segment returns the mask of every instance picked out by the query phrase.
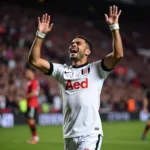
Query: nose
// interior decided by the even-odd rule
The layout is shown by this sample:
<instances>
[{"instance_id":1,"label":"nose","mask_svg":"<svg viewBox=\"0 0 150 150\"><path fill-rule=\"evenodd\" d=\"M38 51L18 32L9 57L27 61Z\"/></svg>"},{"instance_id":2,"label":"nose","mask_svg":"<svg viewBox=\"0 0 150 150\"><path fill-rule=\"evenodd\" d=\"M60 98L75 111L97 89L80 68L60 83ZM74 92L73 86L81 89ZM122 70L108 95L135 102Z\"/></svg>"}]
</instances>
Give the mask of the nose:
<instances>
[{"instance_id":1,"label":"nose","mask_svg":"<svg viewBox=\"0 0 150 150\"><path fill-rule=\"evenodd\" d=\"M78 44L74 43L73 42L72 47L77 46L77 45Z\"/></svg>"}]
</instances>

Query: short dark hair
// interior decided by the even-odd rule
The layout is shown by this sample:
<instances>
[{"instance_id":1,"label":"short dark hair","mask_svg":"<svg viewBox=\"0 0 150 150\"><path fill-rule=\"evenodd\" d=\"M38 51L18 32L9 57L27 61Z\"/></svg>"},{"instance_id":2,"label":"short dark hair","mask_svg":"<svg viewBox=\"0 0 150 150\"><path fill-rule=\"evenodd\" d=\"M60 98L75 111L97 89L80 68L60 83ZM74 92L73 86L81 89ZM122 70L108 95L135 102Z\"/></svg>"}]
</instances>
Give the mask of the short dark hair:
<instances>
[{"instance_id":1,"label":"short dark hair","mask_svg":"<svg viewBox=\"0 0 150 150\"><path fill-rule=\"evenodd\" d=\"M91 52L92 52L92 45L90 40L89 39L82 35L78 35L74 38L80 38L85 40L89 47Z\"/></svg>"}]
</instances>

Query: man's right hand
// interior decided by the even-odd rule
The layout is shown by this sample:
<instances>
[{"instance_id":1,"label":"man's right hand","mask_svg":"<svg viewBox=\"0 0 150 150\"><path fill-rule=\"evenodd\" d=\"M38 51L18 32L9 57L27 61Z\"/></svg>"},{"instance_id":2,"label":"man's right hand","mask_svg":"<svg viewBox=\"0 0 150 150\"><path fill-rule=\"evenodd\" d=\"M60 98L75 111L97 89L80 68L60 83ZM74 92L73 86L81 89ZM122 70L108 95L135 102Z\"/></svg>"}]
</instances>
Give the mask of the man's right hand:
<instances>
[{"instance_id":1,"label":"man's right hand","mask_svg":"<svg viewBox=\"0 0 150 150\"><path fill-rule=\"evenodd\" d=\"M39 16L38 19L38 31L46 34L51 31L52 27L53 27L53 23L50 23L50 15L46 14L43 14L41 18Z\"/></svg>"},{"instance_id":2,"label":"man's right hand","mask_svg":"<svg viewBox=\"0 0 150 150\"><path fill-rule=\"evenodd\" d=\"M41 56L41 49L43 41L43 40L45 36L40 38L40 36L38 39L37 33L35 39L36 40L34 40L31 48L29 54L28 58L28 62L33 66L43 72L47 74L50 69L51 66L50 65L49 61L45 60L47 59L42 59ZM50 23L50 16L47 14L43 14L42 18L38 17L38 31L42 33L46 34L51 31L52 27L53 27L53 23Z\"/></svg>"}]
</instances>

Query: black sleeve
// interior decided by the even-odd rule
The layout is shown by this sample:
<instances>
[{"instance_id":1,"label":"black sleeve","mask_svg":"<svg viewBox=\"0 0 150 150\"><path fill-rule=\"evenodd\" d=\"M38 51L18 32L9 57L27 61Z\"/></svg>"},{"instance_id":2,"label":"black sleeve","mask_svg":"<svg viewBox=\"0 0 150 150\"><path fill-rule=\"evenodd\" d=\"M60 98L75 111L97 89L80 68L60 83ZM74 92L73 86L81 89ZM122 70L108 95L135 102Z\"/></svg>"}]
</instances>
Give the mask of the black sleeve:
<instances>
[{"instance_id":1,"label":"black sleeve","mask_svg":"<svg viewBox=\"0 0 150 150\"><path fill-rule=\"evenodd\" d=\"M48 75L51 75L53 72L53 63L49 62L50 64L50 68L47 73L44 74Z\"/></svg>"},{"instance_id":2,"label":"black sleeve","mask_svg":"<svg viewBox=\"0 0 150 150\"><path fill-rule=\"evenodd\" d=\"M108 69L104 64L104 59L103 57L101 64L102 69L105 71L112 71L114 69Z\"/></svg>"}]
</instances>

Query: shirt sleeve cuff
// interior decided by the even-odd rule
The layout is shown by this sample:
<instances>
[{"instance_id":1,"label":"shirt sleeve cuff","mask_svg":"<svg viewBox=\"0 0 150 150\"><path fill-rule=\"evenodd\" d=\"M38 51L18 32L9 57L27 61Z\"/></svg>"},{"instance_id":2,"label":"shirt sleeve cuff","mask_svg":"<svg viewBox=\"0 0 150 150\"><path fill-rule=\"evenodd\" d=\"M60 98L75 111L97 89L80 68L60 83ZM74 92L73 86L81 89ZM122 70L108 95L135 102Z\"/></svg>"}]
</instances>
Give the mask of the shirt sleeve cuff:
<instances>
[{"instance_id":1,"label":"shirt sleeve cuff","mask_svg":"<svg viewBox=\"0 0 150 150\"><path fill-rule=\"evenodd\" d=\"M54 63L49 62L50 64L50 68L47 73L44 74L49 75L51 75L53 72L53 67L54 69L53 64Z\"/></svg>"},{"instance_id":2,"label":"shirt sleeve cuff","mask_svg":"<svg viewBox=\"0 0 150 150\"><path fill-rule=\"evenodd\" d=\"M104 64L104 57L101 62L101 66L104 71L112 71L114 69L108 69Z\"/></svg>"}]
</instances>

